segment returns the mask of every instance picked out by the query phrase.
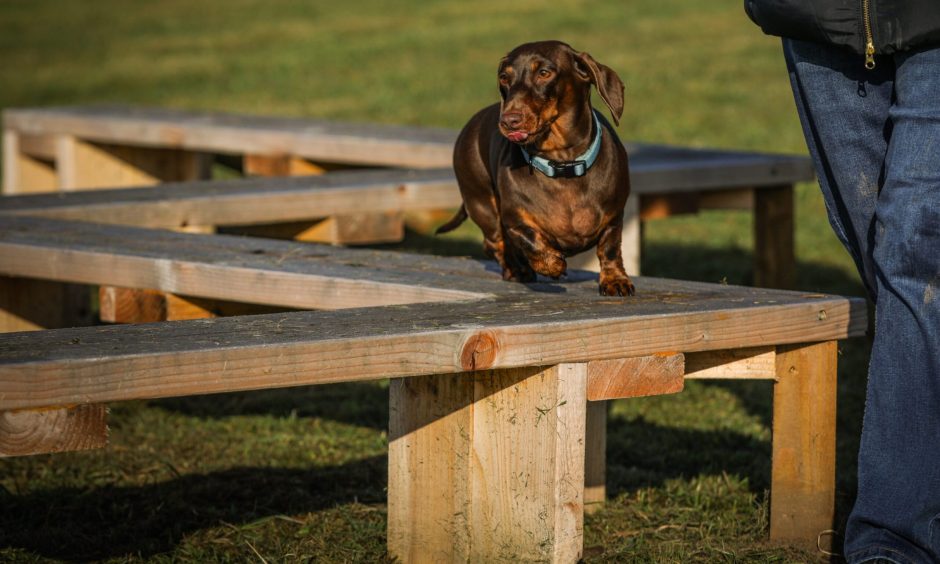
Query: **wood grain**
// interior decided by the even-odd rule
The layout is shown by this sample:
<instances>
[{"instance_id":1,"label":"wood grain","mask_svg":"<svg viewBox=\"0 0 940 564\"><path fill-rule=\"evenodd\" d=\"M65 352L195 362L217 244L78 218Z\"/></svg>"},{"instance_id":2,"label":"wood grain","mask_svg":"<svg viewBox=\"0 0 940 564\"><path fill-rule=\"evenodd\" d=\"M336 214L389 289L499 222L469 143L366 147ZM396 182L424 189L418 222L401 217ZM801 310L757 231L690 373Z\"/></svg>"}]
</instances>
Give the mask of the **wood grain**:
<instances>
[{"instance_id":1,"label":"wood grain","mask_svg":"<svg viewBox=\"0 0 940 564\"><path fill-rule=\"evenodd\" d=\"M794 195L792 186L779 186L755 192L754 211L755 253L755 285L759 287L794 288L796 265L794 239Z\"/></svg>"},{"instance_id":2,"label":"wood grain","mask_svg":"<svg viewBox=\"0 0 940 564\"><path fill-rule=\"evenodd\" d=\"M673 353L659 353L640 357L592 361L588 363L588 384L587 397L589 401L598 401L677 393L683 391L684 355Z\"/></svg>"},{"instance_id":3,"label":"wood grain","mask_svg":"<svg viewBox=\"0 0 940 564\"><path fill-rule=\"evenodd\" d=\"M389 502L389 553L405 562L485 561L490 562L517 562L523 560L575 563L581 555L583 527L584 442L586 366L582 364L569 364L548 368L523 368L398 380L391 392L390 459Z\"/></svg>"},{"instance_id":4,"label":"wood grain","mask_svg":"<svg viewBox=\"0 0 940 564\"><path fill-rule=\"evenodd\" d=\"M58 181L53 164L48 161L26 153L26 149L23 145L26 137L12 130L3 130L3 187L2 191L4 195L35 193L53 191L57 189Z\"/></svg>"},{"instance_id":5,"label":"wood grain","mask_svg":"<svg viewBox=\"0 0 940 564\"><path fill-rule=\"evenodd\" d=\"M496 270L484 270L506 293L499 296L459 302L428 303L335 311L314 311L157 324L67 329L26 334L0 334L0 410L157 397L465 371L466 345L484 334L497 345L486 352L487 366L496 369L648 355L661 351L692 352L838 339L863 334L866 323L864 302L842 298L727 286L637 278L638 296L627 300L598 297L594 280L528 286L502 283ZM487 268L472 260L467 267ZM442 273L451 261L442 260Z\"/></svg>"},{"instance_id":6,"label":"wood grain","mask_svg":"<svg viewBox=\"0 0 940 564\"><path fill-rule=\"evenodd\" d=\"M427 259L411 255L377 255L375 251L354 251L327 247L217 235L212 238L191 234L11 216L0 225L0 273L51 280L152 289L192 296L298 308L334 309L402 303L479 298L482 293L445 288L454 285L441 281L441 274L447 273L447 261L436 263L444 269L436 271L427 268Z\"/></svg>"},{"instance_id":7,"label":"wood grain","mask_svg":"<svg viewBox=\"0 0 940 564\"><path fill-rule=\"evenodd\" d=\"M812 545L819 534L833 527L835 491L836 408L837 380L836 375L837 343L830 341L813 344L778 346L776 354L777 381L774 387L770 540L797 541Z\"/></svg>"},{"instance_id":8,"label":"wood grain","mask_svg":"<svg viewBox=\"0 0 940 564\"><path fill-rule=\"evenodd\" d=\"M0 457L92 449L106 446L108 438L107 409L102 405L78 405L78 406L32 410L0 411Z\"/></svg>"},{"instance_id":9,"label":"wood grain","mask_svg":"<svg viewBox=\"0 0 940 564\"><path fill-rule=\"evenodd\" d=\"M756 348L737 349L718 351L711 351L687 354L685 362L686 370L685 378L692 379L776 379L776 364L774 347L754 347Z\"/></svg>"},{"instance_id":10,"label":"wood grain","mask_svg":"<svg viewBox=\"0 0 940 564\"><path fill-rule=\"evenodd\" d=\"M606 473L607 419L609 402L603 401L592 401L587 404L585 450L585 475L584 506L586 514L590 514L600 509L606 501Z\"/></svg>"},{"instance_id":11,"label":"wood grain","mask_svg":"<svg viewBox=\"0 0 940 564\"><path fill-rule=\"evenodd\" d=\"M97 189L155 185L161 182L205 179L209 177L208 158L202 153L186 152L174 149L130 147L119 145L93 143L68 135L59 135L56 140L56 166L60 189L67 191L93 188Z\"/></svg>"}]
</instances>

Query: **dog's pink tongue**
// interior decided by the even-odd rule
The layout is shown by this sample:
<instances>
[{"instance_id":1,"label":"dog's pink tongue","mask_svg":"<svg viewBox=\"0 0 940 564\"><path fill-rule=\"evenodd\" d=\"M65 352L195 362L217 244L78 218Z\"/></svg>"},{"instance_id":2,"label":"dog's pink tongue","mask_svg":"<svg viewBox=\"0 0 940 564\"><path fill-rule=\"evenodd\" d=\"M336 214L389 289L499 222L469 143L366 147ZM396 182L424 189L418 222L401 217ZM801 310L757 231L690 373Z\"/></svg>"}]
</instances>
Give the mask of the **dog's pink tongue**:
<instances>
[{"instance_id":1,"label":"dog's pink tongue","mask_svg":"<svg viewBox=\"0 0 940 564\"><path fill-rule=\"evenodd\" d=\"M519 143L524 142L528 137L528 133L521 131L508 132L507 137L511 142Z\"/></svg>"}]
</instances>

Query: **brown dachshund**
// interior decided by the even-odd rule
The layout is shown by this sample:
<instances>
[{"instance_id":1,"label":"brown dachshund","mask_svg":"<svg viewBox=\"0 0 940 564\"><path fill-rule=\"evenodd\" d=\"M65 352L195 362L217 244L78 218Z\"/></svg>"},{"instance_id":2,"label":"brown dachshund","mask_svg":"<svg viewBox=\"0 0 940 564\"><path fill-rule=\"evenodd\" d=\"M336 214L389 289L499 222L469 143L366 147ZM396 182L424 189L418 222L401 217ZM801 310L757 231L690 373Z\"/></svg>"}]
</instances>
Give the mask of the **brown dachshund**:
<instances>
[{"instance_id":1,"label":"brown dachshund","mask_svg":"<svg viewBox=\"0 0 940 564\"><path fill-rule=\"evenodd\" d=\"M500 264L504 280L534 282L537 273L556 279L567 272L566 258L596 246L600 267L599 290L602 295L634 295L634 287L624 269L621 254L621 237L624 206L630 190L627 154L612 126L590 106L591 84L595 86L617 124L623 110L623 83L613 70L558 40L523 44L510 52L499 64L498 79L502 102L485 108L470 119L457 138L453 164L464 203L452 220L436 230L439 234L456 228L469 216L483 231L485 252Z\"/></svg>"}]
</instances>

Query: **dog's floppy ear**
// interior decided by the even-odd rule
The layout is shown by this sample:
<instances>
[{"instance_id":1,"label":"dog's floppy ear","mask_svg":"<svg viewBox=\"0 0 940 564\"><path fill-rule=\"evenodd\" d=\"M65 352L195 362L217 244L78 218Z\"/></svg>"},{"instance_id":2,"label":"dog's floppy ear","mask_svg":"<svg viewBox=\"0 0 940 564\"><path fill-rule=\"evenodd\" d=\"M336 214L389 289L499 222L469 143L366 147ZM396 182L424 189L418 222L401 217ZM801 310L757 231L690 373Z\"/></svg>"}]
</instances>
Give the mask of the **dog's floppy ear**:
<instances>
[{"instance_id":1,"label":"dog's floppy ear","mask_svg":"<svg viewBox=\"0 0 940 564\"><path fill-rule=\"evenodd\" d=\"M584 80L589 80L597 89L602 99L608 107L616 125L618 125L623 112L624 102L624 85L617 73L610 68L598 62L587 52L573 53L575 72Z\"/></svg>"}]
</instances>

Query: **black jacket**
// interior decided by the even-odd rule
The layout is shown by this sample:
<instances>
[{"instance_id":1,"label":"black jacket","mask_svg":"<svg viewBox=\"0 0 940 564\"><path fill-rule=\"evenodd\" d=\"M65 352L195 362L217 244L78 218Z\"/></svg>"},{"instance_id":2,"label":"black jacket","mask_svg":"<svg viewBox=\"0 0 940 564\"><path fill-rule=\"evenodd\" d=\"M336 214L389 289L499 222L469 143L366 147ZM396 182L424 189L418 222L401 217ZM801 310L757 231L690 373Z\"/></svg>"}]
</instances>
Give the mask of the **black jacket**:
<instances>
[{"instance_id":1,"label":"black jacket","mask_svg":"<svg viewBox=\"0 0 940 564\"><path fill-rule=\"evenodd\" d=\"M888 54L930 44L940 44L940 2L936 0L744 0L745 10L750 18L768 34L802 40L845 46L862 55L874 48L874 54Z\"/></svg>"}]
</instances>

